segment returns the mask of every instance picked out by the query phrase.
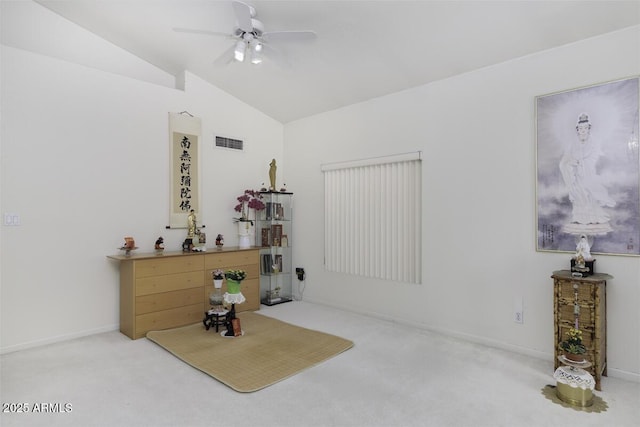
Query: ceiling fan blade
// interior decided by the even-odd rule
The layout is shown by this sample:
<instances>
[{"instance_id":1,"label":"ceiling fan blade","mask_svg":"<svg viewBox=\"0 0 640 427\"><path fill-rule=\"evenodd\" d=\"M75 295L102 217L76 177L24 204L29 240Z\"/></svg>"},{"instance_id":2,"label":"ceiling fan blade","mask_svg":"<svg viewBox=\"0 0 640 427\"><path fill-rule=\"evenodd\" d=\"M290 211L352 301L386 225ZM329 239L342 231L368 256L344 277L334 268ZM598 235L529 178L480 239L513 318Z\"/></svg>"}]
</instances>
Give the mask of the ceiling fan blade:
<instances>
[{"instance_id":1,"label":"ceiling fan blade","mask_svg":"<svg viewBox=\"0 0 640 427\"><path fill-rule=\"evenodd\" d=\"M280 65L280 66L285 65L289 65L288 59L280 50L276 49L269 45L265 44L264 43L263 48L265 53L265 57L269 59L273 63Z\"/></svg>"},{"instance_id":2,"label":"ceiling fan blade","mask_svg":"<svg viewBox=\"0 0 640 427\"><path fill-rule=\"evenodd\" d=\"M232 46L222 53L219 57L214 60L213 64L217 66L226 65L231 63L234 59L234 55L235 45L232 45Z\"/></svg>"},{"instance_id":3,"label":"ceiling fan blade","mask_svg":"<svg viewBox=\"0 0 640 427\"><path fill-rule=\"evenodd\" d=\"M255 13L255 10L250 6L244 3L237 1L232 2L234 10L238 23L240 29L245 32L253 32L252 17Z\"/></svg>"},{"instance_id":4,"label":"ceiling fan blade","mask_svg":"<svg viewBox=\"0 0 640 427\"><path fill-rule=\"evenodd\" d=\"M179 32L197 34L201 34L219 36L230 37L231 35L227 33L217 32L206 30L191 29L183 28L173 28L174 32Z\"/></svg>"},{"instance_id":5,"label":"ceiling fan blade","mask_svg":"<svg viewBox=\"0 0 640 427\"><path fill-rule=\"evenodd\" d=\"M316 39L317 36L315 32L311 31L276 31L272 32L266 32L261 35L267 41L276 41L287 40L296 41L311 40Z\"/></svg>"}]
</instances>

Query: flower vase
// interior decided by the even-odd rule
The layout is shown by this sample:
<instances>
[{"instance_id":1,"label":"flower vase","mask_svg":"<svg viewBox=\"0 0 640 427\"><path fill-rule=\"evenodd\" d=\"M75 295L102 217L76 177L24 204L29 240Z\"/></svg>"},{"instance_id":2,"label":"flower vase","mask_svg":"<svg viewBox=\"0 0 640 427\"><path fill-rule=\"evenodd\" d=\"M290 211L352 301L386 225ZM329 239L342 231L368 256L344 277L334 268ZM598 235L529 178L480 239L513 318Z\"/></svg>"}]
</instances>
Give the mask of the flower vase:
<instances>
[{"instance_id":1,"label":"flower vase","mask_svg":"<svg viewBox=\"0 0 640 427\"><path fill-rule=\"evenodd\" d=\"M251 221L238 221L239 248L246 249L251 247L251 240L252 242L251 236L253 233L253 225Z\"/></svg>"},{"instance_id":2,"label":"flower vase","mask_svg":"<svg viewBox=\"0 0 640 427\"><path fill-rule=\"evenodd\" d=\"M240 286L241 282L239 281L234 280L230 279L227 279L227 292L230 294L239 294L240 292Z\"/></svg>"},{"instance_id":3,"label":"flower vase","mask_svg":"<svg viewBox=\"0 0 640 427\"><path fill-rule=\"evenodd\" d=\"M223 295L220 289L215 289L214 292L209 295L209 301L211 306L217 309L221 309L223 304Z\"/></svg>"}]
</instances>

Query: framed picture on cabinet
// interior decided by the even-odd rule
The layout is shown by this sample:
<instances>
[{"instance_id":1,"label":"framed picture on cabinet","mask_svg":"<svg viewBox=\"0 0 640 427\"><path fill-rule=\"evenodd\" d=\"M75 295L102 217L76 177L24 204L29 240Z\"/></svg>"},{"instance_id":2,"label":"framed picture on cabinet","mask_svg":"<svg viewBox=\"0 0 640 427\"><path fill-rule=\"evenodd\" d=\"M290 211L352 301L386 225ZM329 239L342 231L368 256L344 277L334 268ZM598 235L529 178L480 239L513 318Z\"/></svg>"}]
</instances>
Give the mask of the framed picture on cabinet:
<instances>
[{"instance_id":1,"label":"framed picture on cabinet","mask_svg":"<svg viewBox=\"0 0 640 427\"><path fill-rule=\"evenodd\" d=\"M272 246L280 246L283 231L282 230L282 224L273 224L271 227L272 242Z\"/></svg>"},{"instance_id":2,"label":"framed picture on cabinet","mask_svg":"<svg viewBox=\"0 0 640 427\"><path fill-rule=\"evenodd\" d=\"M584 235L589 242L591 253L640 256L640 178L640 160L638 148L640 77L634 77L540 96L535 98L536 120L536 195L537 251L576 252L577 244Z\"/></svg>"}]
</instances>

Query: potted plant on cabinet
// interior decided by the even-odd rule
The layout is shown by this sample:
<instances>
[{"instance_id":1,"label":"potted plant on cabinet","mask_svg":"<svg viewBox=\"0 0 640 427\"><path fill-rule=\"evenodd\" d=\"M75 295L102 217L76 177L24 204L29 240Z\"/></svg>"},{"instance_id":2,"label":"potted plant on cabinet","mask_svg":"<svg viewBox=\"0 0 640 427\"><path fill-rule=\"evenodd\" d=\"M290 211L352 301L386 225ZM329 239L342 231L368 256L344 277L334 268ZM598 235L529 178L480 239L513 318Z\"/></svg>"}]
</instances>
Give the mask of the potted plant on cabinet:
<instances>
[{"instance_id":1,"label":"potted plant on cabinet","mask_svg":"<svg viewBox=\"0 0 640 427\"><path fill-rule=\"evenodd\" d=\"M249 218L249 210L253 208L256 212L262 210L266 207L262 200L262 196L259 191L252 190L246 189L243 194L237 197L238 204L235 206L234 210L242 215L238 218L234 218L235 221L242 222L250 222L252 225L254 221Z\"/></svg>"},{"instance_id":2,"label":"potted plant on cabinet","mask_svg":"<svg viewBox=\"0 0 640 427\"><path fill-rule=\"evenodd\" d=\"M561 342L560 346L564 351L564 357L569 360L575 362L584 362L584 355L586 352L586 348L582 342L582 331L576 328L571 327L566 333L567 338L565 341Z\"/></svg>"},{"instance_id":3,"label":"potted plant on cabinet","mask_svg":"<svg viewBox=\"0 0 640 427\"><path fill-rule=\"evenodd\" d=\"M262 201L262 196L259 191L251 190L245 190L243 194L237 197L238 204L235 206L234 210L242 215L238 218L233 218L238 224L239 246L241 248L249 248L251 245L251 235L254 234L254 221L249 216L250 209L253 209L256 213L253 217L257 216L257 212L264 209L265 205Z\"/></svg>"}]
</instances>

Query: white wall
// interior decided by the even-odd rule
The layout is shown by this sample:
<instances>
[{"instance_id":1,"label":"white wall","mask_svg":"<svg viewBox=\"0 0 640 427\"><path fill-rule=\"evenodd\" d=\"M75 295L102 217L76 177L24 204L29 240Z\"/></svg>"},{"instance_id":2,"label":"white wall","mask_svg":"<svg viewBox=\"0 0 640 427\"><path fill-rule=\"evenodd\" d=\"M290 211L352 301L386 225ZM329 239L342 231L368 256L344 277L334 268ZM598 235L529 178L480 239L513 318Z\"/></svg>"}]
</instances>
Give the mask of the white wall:
<instances>
[{"instance_id":1,"label":"white wall","mask_svg":"<svg viewBox=\"0 0 640 427\"><path fill-rule=\"evenodd\" d=\"M285 125L284 161L287 165L289 186L295 195L294 265L306 268L307 276L304 298L424 327L553 360L553 320L552 271L569 268L569 253L543 253L535 251L535 177L534 96L640 74L640 27L636 27L578 43L301 120ZM423 285L413 285L366 279L328 272L323 269L323 178L320 168L322 163L372 157L419 150L423 151ZM640 379L639 321L640 257L597 256L597 270L615 275L608 288L608 350L609 374ZM513 323L514 297L524 297L524 324Z\"/></svg>"},{"instance_id":2,"label":"white wall","mask_svg":"<svg viewBox=\"0 0 640 427\"><path fill-rule=\"evenodd\" d=\"M203 134L201 149L202 189L202 213L200 218L212 243L217 233L224 233L227 246L237 245L236 229L233 223L235 198L247 188L256 189L268 179L268 165L272 158L282 161L283 125L192 75L186 74L186 91L175 90L2 45L1 211L20 214L21 226L1 226L1 351L5 352L66 338L118 328L118 263L107 259L106 255L117 254L125 235L133 235L141 251L152 251L156 237L164 236L167 250L178 250L187 230L165 230L169 217L169 160L168 113L185 111L202 118ZM243 138L247 146L243 153L214 147L214 135Z\"/></svg>"}]
</instances>

